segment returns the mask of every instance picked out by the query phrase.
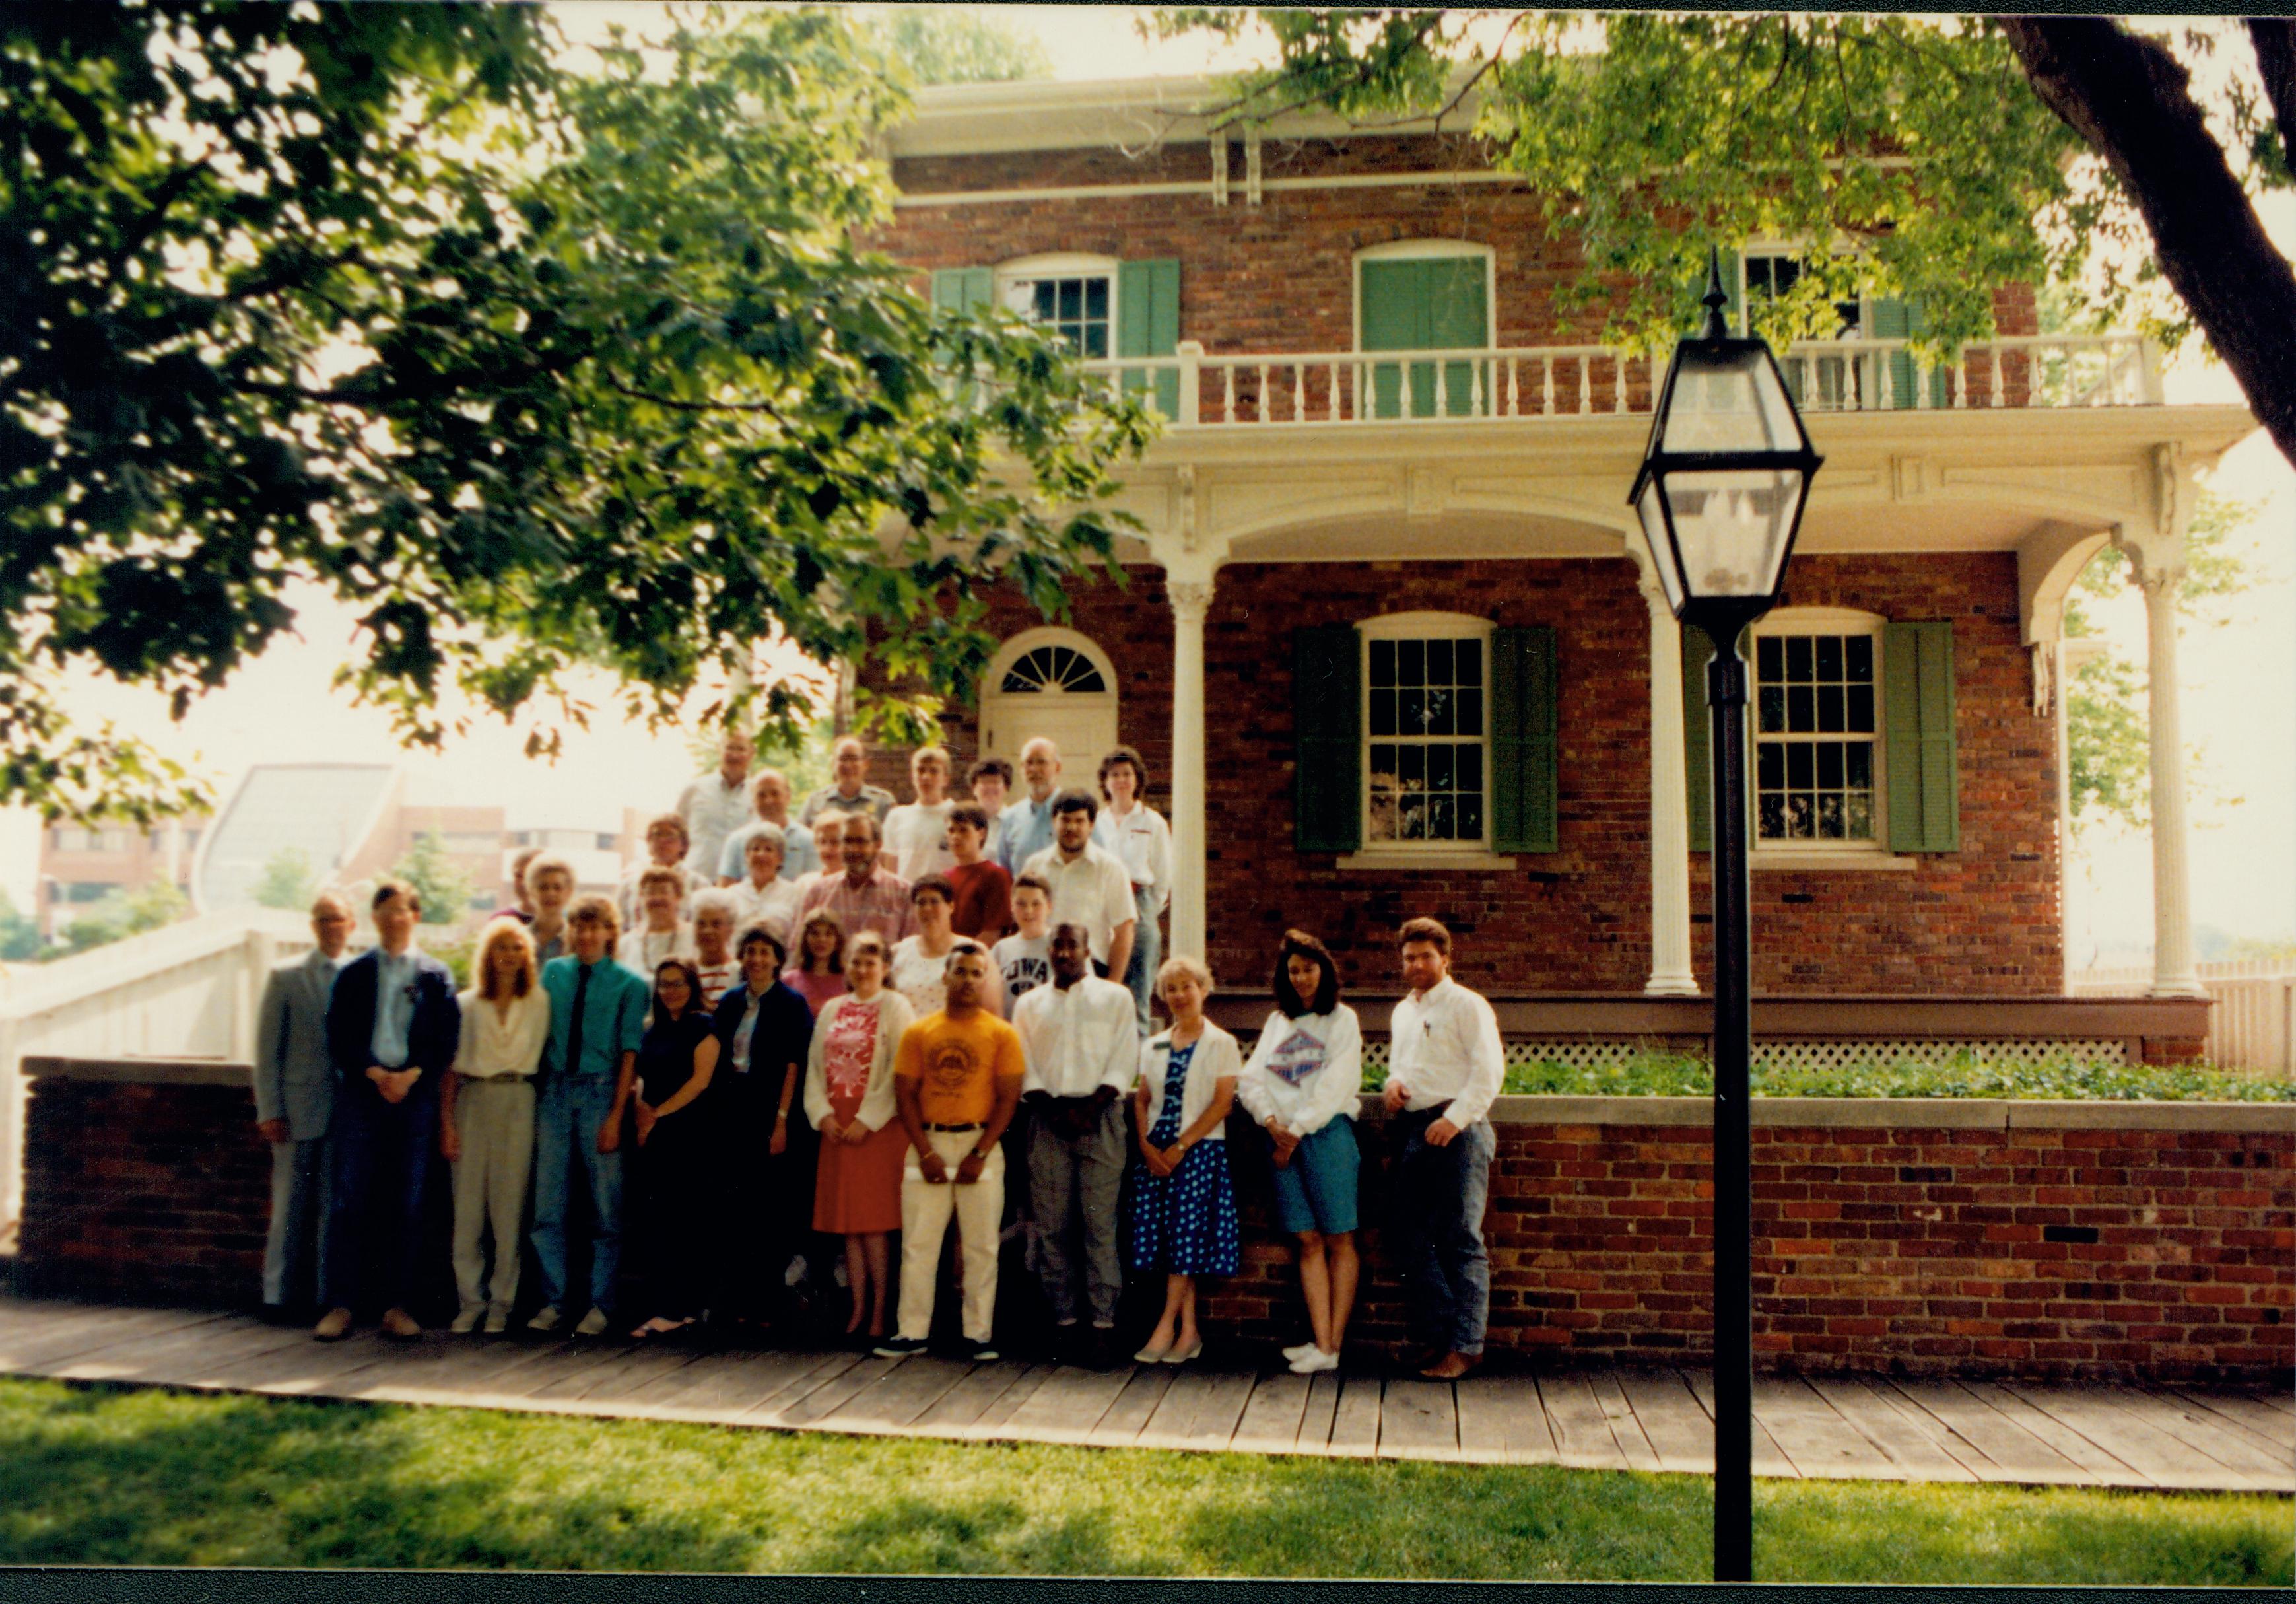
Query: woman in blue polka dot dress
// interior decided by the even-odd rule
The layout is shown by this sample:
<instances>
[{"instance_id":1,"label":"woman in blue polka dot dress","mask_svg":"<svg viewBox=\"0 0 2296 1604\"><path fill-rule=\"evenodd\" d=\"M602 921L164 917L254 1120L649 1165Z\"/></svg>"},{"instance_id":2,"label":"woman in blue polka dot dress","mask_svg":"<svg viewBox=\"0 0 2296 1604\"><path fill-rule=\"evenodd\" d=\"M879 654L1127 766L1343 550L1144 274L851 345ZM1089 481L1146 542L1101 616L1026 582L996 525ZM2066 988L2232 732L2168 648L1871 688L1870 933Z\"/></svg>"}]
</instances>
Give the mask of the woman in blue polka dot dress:
<instances>
[{"instance_id":1,"label":"woman in blue polka dot dress","mask_svg":"<svg viewBox=\"0 0 2296 1604\"><path fill-rule=\"evenodd\" d=\"M1128 1259L1134 1271L1165 1271L1168 1298L1160 1320L1136 1359L1141 1362L1184 1363L1201 1353L1194 1277L1234 1274L1239 1260L1238 1220L1223 1132L1242 1065L1236 1039L1203 1017L1202 1008L1213 987L1210 974L1199 961L1183 956L1167 960L1156 977L1174 1024L1142 1047L1141 1079L1134 1092L1135 1129L1139 1132Z\"/></svg>"}]
</instances>

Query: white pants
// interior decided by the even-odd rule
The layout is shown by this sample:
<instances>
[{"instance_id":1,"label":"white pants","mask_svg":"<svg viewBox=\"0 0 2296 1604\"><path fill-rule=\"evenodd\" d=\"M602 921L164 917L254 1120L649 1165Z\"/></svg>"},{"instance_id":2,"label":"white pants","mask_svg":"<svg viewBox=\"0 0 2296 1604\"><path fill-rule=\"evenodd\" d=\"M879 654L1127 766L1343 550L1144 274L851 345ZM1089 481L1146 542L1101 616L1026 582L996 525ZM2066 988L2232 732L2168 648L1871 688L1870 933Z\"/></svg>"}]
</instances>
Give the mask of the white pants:
<instances>
[{"instance_id":1,"label":"white pants","mask_svg":"<svg viewBox=\"0 0 2296 1604\"><path fill-rule=\"evenodd\" d=\"M952 1213L956 1218L963 1261L963 1329L969 1342L988 1342L991 1336L997 1274L997 1256L1004 1189L1004 1160L1001 1147L989 1151L978 1180L968 1185L953 1180L959 1164L978 1146L982 1131L927 1131L931 1148L940 1156L951 1179L937 1184L924 1180L914 1147L906 1157L901 1190L903 1240L898 1304L898 1335L922 1341L931 1334L940 1249Z\"/></svg>"},{"instance_id":2,"label":"white pants","mask_svg":"<svg viewBox=\"0 0 2296 1604\"><path fill-rule=\"evenodd\" d=\"M463 1155L452 1166L453 1219L451 1253L461 1311L468 1312L488 1305L506 1316L516 1297L521 1271L521 1223L535 1145L535 1089L527 1076L463 1081L457 1086L455 1118ZM490 1286L488 1281L482 1242L490 1225L495 1255Z\"/></svg>"}]
</instances>

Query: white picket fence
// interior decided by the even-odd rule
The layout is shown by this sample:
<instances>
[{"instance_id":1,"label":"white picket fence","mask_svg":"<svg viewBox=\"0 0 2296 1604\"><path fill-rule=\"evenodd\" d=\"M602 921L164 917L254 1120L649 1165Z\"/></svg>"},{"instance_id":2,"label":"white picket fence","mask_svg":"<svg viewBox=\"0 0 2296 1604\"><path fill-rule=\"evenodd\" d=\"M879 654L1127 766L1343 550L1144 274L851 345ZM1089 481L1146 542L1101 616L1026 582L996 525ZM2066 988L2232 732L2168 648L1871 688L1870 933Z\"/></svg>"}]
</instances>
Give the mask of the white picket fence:
<instances>
[{"instance_id":1,"label":"white picket fence","mask_svg":"<svg viewBox=\"0 0 2296 1604\"><path fill-rule=\"evenodd\" d=\"M2212 998L2206 1056L2218 1067L2296 1078L2296 964L2284 958L2199 964L2195 971ZM2148 966L2090 969L2073 975L2070 990L2078 996L2139 995L2150 989L2154 972Z\"/></svg>"},{"instance_id":2,"label":"white picket fence","mask_svg":"<svg viewBox=\"0 0 2296 1604\"><path fill-rule=\"evenodd\" d=\"M299 914L253 909L207 915L46 965L0 965L0 1237L10 1233L20 1213L25 1095L22 1059L39 1056L251 1059L256 1008L268 967L308 950L312 942L308 919Z\"/></svg>"}]
</instances>

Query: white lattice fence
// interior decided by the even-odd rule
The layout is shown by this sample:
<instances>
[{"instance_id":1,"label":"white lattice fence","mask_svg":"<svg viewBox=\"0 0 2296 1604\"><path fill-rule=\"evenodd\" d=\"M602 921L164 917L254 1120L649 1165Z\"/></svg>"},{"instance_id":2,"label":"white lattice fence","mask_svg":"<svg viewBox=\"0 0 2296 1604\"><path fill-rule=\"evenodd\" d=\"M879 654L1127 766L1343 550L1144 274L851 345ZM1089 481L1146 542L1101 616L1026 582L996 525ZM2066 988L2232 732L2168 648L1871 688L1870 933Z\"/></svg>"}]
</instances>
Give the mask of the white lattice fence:
<instances>
[{"instance_id":1,"label":"white lattice fence","mask_svg":"<svg viewBox=\"0 0 2296 1604\"><path fill-rule=\"evenodd\" d=\"M2120 1039L1904 1039L1900 1040L1776 1040L1755 1042L1753 1058L1759 1068L1791 1071L1835 1070L1857 1065L1890 1066L1904 1064L1947 1065L1966 1057L2032 1069L2075 1063L2126 1065L2126 1042ZM1569 1069L1622 1066L1653 1050L1649 1043L1626 1039L1513 1038L1503 1044L1509 1070L1551 1063ZM1365 1070L1385 1073L1390 1046L1382 1040L1364 1044ZM1242 1033L1238 1038L1248 1057L1255 1036Z\"/></svg>"}]
</instances>

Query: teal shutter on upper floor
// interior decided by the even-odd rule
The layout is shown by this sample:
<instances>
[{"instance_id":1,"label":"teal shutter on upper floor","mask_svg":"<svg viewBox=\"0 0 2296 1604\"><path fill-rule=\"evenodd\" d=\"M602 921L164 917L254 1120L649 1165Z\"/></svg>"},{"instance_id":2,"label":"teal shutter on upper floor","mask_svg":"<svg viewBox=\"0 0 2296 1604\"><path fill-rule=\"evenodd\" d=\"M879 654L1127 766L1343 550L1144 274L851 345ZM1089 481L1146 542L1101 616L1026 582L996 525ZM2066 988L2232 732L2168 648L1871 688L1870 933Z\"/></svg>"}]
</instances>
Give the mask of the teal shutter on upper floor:
<instances>
[{"instance_id":1,"label":"teal shutter on upper floor","mask_svg":"<svg viewBox=\"0 0 2296 1604\"><path fill-rule=\"evenodd\" d=\"M936 270L932 276L931 300L935 309L968 310L988 303L993 299L993 275L991 269L985 267Z\"/></svg>"},{"instance_id":2,"label":"teal shutter on upper floor","mask_svg":"<svg viewBox=\"0 0 2296 1604\"><path fill-rule=\"evenodd\" d=\"M1301 626L1292 631L1295 791L1295 848L1300 851L1352 852L1362 845L1361 798L1360 644L1353 624Z\"/></svg>"},{"instance_id":3,"label":"teal shutter on upper floor","mask_svg":"<svg viewBox=\"0 0 2296 1604\"><path fill-rule=\"evenodd\" d=\"M1119 358L1170 356L1177 349L1179 324L1179 264L1177 259L1152 259L1119 264L1117 289L1118 325L1115 353ZM1153 405L1168 418L1177 417L1178 410L1178 374L1168 370L1152 374ZM1124 374L1123 388L1128 391L1149 389L1150 373Z\"/></svg>"},{"instance_id":4,"label":"teal shutter on upper floor","mask_svg":"<svg viewBox=\"0 0 2296 1604\"><path fill-rule=\"evenodd\" d=\"M1489 336L1486 259L1479 255L1381 259L1361 262L1358 270L1358 347L1364 351L1483 348ZM1375 366L1371 372L1372 415L1386 419L1406 415L1414 417L1472 415L1476 406L1473 365L1465 361L1442 364L1439 396L1437 363L1430 362Z\"/></svg>"},{"instance_id":5,"label":"teal shutter on upper floor","mask_svg":"<svg viewBox=\"0 0 2296 1604\"><path fill-rule=\"evenodd\" d=\"M1883 628L1882 668L1890 848L1898 852L1944 852L1958 851L1957 749L1955 730L1954 651L1951 621L1890 623Z\"/></svg>"},{"instance_id":6,"label":"teal shutter on upper floor","mask_svg":"<svg viewBox=\"0 0 2296 1604\"><path fill-rule=\"evenodd\" d=\"M1490 733L1491 774L1490 830L1494 851L1549 853L1558 850L1558 708L1555 633L1550 627L1494 629L1491 638Z\"/></svg>"},{"instance_id":7,"label":"teal shutter on upper floor","mask_svg":"<svg viewBox=\"0 0 2296 1604\"><path fill-rule=\"evenodd\" d=\"M1927 325L1918 305L1895 298L1878 298L1866 302L1865 321L1867 336L1876 339L1905 340L1922 333ZM1913 358L1901 349L1887 357L1890 409L1912 409L1917 406L1919 376ZM1928 406L1940 409L1949 404L1947 370L1942 366L1930 373ZM1866 398L1868 407L1880 407L1879 394ZM1879 384L1878 374L1869 382Z\"/></svg>"}]
</instances>

